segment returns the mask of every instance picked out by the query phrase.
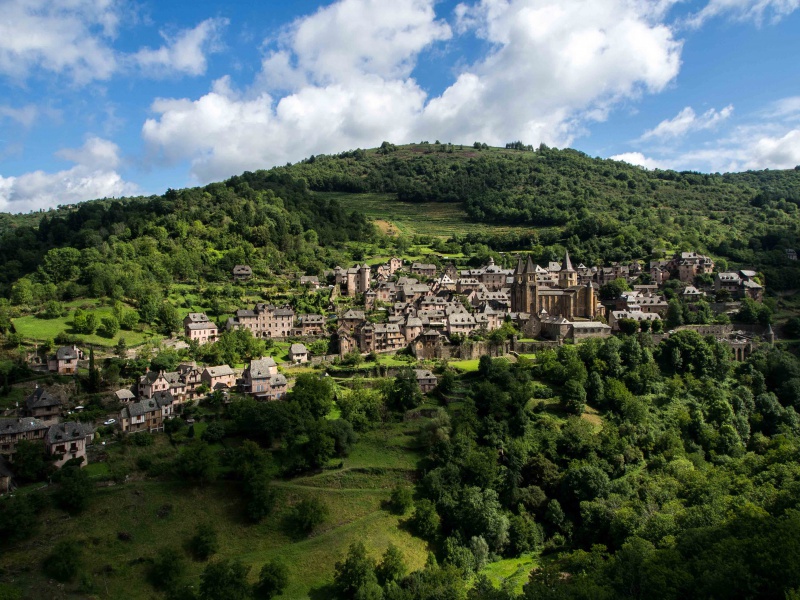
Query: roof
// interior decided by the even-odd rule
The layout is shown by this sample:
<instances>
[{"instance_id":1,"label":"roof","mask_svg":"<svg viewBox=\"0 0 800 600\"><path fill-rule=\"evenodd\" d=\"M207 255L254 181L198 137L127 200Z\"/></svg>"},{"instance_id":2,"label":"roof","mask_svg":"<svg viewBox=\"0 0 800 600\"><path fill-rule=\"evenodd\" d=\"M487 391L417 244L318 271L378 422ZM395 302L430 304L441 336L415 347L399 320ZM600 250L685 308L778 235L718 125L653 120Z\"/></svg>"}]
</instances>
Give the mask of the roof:
<instances>
[{"instance_id":1,"label":"roof","mask_svg":"<svg viewBox=\"0 0 800 600\"><path fill-rule=\"evenodd\" d=\"M74 422L65 422L53 425L49 428L46 435L46 439L48 443L53 444L60 442L74 441L85 438L93 434L93 429L90 425Z\"/></svg>"},{"instance_id":2,"label":"roof","mask_svg":"<svg viewBox=\"0 0 800 600\"><path fill-rule=\"evenodd\" d=\"M216 330L217 326L211 322L191 322L186 325L187 329L195 331L200 330Z\"/></svg>"},{"instance_id":3,"label":"roof","mask_svg":"<svg viewBox=\"0 0 800 600\"><path fill-rule=\"evenodd\" d=\"M252 274L252 268L248 265L235 265L233 269L233 273L238 274Z\"/></svg>"},{"instance_id":4,"label":"roof","mask_svg":"<svg viewBox=\"0 0 800 600\"><path fill-rule=\"evenodd\" d=\"M303 354L308 353L307 348L301 343L295 343L290 346L290 354Z\"/></svg>"},{"instance_id":5,"label":"roof","mask_svg":"<svg viewBox=\"0 0 800 600\"><path fill-rule=\"evenodd\" d=\"M47 425L41 420L33 418L4 418L0 420L0 435L9 434L22 433L47 428Z\"/></svg>"},{"instance_id":6,"label":"roof","mask_svg":"<svg viewBox=\"0 0 800 600\"><path fill-rule=\"evenodd\" d=\"M276 369L277 365L273 358L268 357L255 360L251 360L249 368L250 376L252 379L259 378L265 378L271 376L271 371Z\"/></svg>"},{"instance_id":7,"label":"roof","mask_svg":"<svg viewBox=\"0 0 800 600\"><path fill-rule=\"evenodd\" d=\"M78 353L76 347L60 347L56 353L56 358L59 360L78 360Z\"/></svg>"},{"instance_id":8,"label":"roof","mask_svg":"<svg viewBox=\"0 0 800 600\"><path fill-rule=\"evenodd\" d=\"M273 311L273 315L276 316L294 316L294 311L290 308L278 308Z\"/></svg>"},{"instance_id":9,"label":"roof","mask_svg":"<svg viewBox=\"0 0 800 600\"><path fill-rule=\"evenodd\" d=\"M212 377L220 377L234 375L233 369L228 365L219 365L221 366L208 367L204 370Z\"/></svg>"},{"instance_id":10,"label":"roof","mask_svg":"<svg viewBox=\"0 0 800 600\"><path fill-rule=\"evenodd\" d=\"M62 405L61 401L53 397L43 388L37 387L31 395L25 400L25 405L28 410L32 410L38 408L43 408Z\"/></svg>"},{"instance_id":11,"label":"roof","mask_svg":"<svg viewBox=\"0 0 800 600\"><path fill-rule=\"evenodd\" d=\"M185 319L188 319L192 323L197 323L208 322L209 320L208 316L204 313L188 313Z\"/></svg>"},{"instance_id":12,"label":"roof","mask_svg":"<svg viewBox=\"0 0 800 600\"><path fill-rule=\"evenodd\" d=\"M348 310L343 316L342 318L348 320L362 320L366 317L364 311Z\"/></svg>"},{"instance_id":13,"label":"roof","mask_svg":"<svg viewBox=\"0 0 800 600\"><path fill-rule=\"evenodd\" d=\"M124 388L119 390L114 393L116 397L120 400L129 400L135 398L135 396L131 390L126 388Z\"/></svg>"},{"instance_id":14,"label":"roof","mask_svg":"<svg viewBox=\"0 0 800 600\"><path fill-rule=\"evenodd\" d=\"M427 379L436 378L434 374L430 370L426 369L414 369L415 374L417 379Z\"/></svg>"}]
</instances>

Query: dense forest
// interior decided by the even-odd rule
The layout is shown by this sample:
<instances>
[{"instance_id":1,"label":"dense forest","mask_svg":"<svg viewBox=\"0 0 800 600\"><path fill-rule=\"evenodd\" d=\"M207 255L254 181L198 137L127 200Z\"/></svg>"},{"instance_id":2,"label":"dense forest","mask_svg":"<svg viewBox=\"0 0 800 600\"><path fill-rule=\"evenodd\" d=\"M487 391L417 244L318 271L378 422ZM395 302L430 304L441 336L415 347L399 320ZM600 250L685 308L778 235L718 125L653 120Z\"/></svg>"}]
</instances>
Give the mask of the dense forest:
<instances>
[{"instance_id":1,"label":"dense forest","mask_svg":"<svg viewBox=\"0 0 800 600\"><path fill-rule=\"evenodd\" d=\"M588 264L645 257L668 247L702 250L735 263L755 266L764 271L773 289L793 289L800 278L800 268L786 259L785 249L800 246L800 170L747 172L722 175L642 169L623 162L593 158L573 149L558 150L541 145L535 152L520 144L508 150L435 144L396 147L386 143L376 151L353 151L334 156L318 156L284 169L306 179L310 188L319 191L393 193L404 202L462 202L467 220L533 226L543 230L533 243L563 243L574 257ZM504 240L485 240L500 246Z\"/></svg>"}]
</instances>

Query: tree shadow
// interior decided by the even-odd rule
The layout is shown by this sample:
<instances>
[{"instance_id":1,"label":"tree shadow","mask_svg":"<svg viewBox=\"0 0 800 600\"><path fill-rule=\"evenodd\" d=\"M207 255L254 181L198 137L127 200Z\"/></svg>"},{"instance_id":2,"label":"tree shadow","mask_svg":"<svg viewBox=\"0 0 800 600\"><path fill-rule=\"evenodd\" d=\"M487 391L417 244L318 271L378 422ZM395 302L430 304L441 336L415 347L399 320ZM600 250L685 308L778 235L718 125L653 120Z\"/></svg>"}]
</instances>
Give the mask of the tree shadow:
<instances>
[{"instance_id":1,"label":"tree shadow","mask_svg":"<svg viewBox=\"0 0 800 600\"><path fill-rule=\"evenodd\" d=\"M309 596L310 600L329 600L336 597L336 591L333 584L328 584L313 588L309 592Z\"/></svg>"}]
</instances>

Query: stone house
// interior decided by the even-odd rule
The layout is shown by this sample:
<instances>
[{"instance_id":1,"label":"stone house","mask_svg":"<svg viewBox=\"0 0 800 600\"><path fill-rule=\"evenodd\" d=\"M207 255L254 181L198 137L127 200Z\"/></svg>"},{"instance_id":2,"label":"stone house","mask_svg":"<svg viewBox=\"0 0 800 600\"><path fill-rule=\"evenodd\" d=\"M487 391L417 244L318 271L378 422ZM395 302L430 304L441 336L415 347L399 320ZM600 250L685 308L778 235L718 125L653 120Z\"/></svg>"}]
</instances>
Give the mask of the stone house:
<instances>
[{"instance_id":1,"label":"stone house","mask_svg":"<svg viewBox=\"0 0 800 600\"><path fill-rule=\"evenodd\" d=\"M172 416L174 409L174 400L172 395L168 390L155 393L151 398L144 399L124 407L120 413L119 425L124 433L132 433L144 431L151 432L163 431L164 425L164 420Z\"/></svg>"},{"instance_id":2,"label":"stone house","mask_svg":"<svg viewBox=\"0 0 800 600\"><path fill-rule=\"evenodd\" d=\"M421 392L425 394L431 392L435 388L438 383L436 376L428 369L414 369L415 376Z\"/></svg>"},{"instance_id":3,"label":"stone house","mask_svg":"<svg viewBox=\"0 0 800 600\"><path fill-rule=\"evenodd\" d=\"M290 346L289 357L291 362L297 364L307 363L309 359L309 353L307 349L304 344L300 343L295 343Z\"/></svg>"},{"instance_id":4,"label":"stone house","mask_svg":"<svg viewBox=\"0 0 800 600\"><path fill-rule=\"evenodd\" d=\"M251 361L249 366L245 370L243 374L242 387L243 392L261 400L276 400L281 398L287 394L287 381L285 377L279 373L275 361L270 357Z\"/></svg>"},{"instance_id":5,"label":"stone house","mask_svg":"<svg viewBox=\"0 0 800 600\"><path fill-rule=\"evenodd\" d=\"M201 374L201 380L203 384L207 385L210 390L226 389L235 387L236 383L236 378L234 370L229 365L219 365L221 366L206 367Z\"/></svg>"},{"instance_id":6,"label":"stone house","mask_svg":"<svg viewBox=\"0 0 800 600\"><path fill-rule=\"evenodd\" d=\"M351 310L344 313L339 319L338 325L340 330L343 328L347 330L352 334L360 324L365 321L365 315L364 311Z\"/></svg>"},{"instance_id":7,"label":"stone house","mask_svg":"<svg viewBox=\"0 0 800 600\"><path fill-rule=\"evenodd\" d=\"M87 465L86 453L86 446L92 441L93 431L90 425L74 422L66 422L51 426L48 430L45 440L46 449L48 454L56 457L54 463L55 467L61 467L68 461L74 459L83 459L81 466Z\"/></svg>"},{"instance_id":8,"label":"stone house","mask_svg":"<svg viewBox=\"0 0 800 600\"><path fill-rule=\"evenodd\" d=\"M436 265L428 263L422 263L416 262L412 264L411 269L411 273L417 275L424 277L433 278L436 274Z\"/></svg>"},{"instance_id":9,"label":"stone house","mask_svg":"<svg viewBox=\"0 0 800 600\"><path fill-rule=\"evenodd\" d=\"M5 455L11 455L15 452L17 443L22 440L35 441L44 439L49 426L40 419L26 417L24 418L4 418L0 419L0 454Z\"/></svg>"},{"instance_id":10,"label":"stone house","mask_svg":"<svg viewBox=\"0 0 800 600\"><path fill-rule=\"evenodd\" d=\"M234 281L244 281L248 280L253 277L253 273L252 268L248 265L235 265L232 271Z\"/></svg>"},{"instance_id":11,"label":"stone house","mask_svg":"<svg viewBox=\"0 0 800 600\"><path fill-rule=\"evenodd\" d=\"M37 386L33 393L26 398L24 408L24 413L26 417L33 417L39 419L49 424L57 421L61 413L62 402L58 399L53 397L43 388Z\"/></svg>"},{"instance_id":12,"label":"stone house","mask_svg":"<svg viewBox=\"0 0 800 600\"><path fill-rule=\"evenodd\" d=\"M299 337L313 337L325 335L326 323L325 316L317 314L303 314L296 317L294 327L292 331L292 336Z\"/></svg>"},{"instance_id":13,"label":"stone house","mask_svg":"<svg viewBox=\"0 0 800 600\"><path fill-rule=\"evenodd\" d=\"M457 334L464 335L468 335L477 328L476 320L471 314L465 313L453 313L447 317L446 324L446 330L448 335Z\"/></svg>"},{"instance_id":14,"label":"stone house","mask_svg":"<svg viewBox=\"0 0 800 600\"><path fill-rule=\"evenodd\" d=\"M53 356L52 354L48 359L48 371L63 375L69 375L76 374L78 369L78 360L83 357L83 353L75 346L70 347L60 347Z\"/></svg>"},{"instance_id":15,"label":"stone house","mask_svg":"<svg viewBox=\"0 0 800 600\"><path fill-rule=\"evenodd\" d=\"M195 341L200 345L215 342L218 336L218 329L215 323L210 320L205 313L189 313L184 319L184 335L191 340Z\"/></svg>"},{"instance_id":16,"label":"stone house","mask_svg":"<svg viewBox=\"0 0 800 600\"><path fill-rule=\"evenodd\" d=\"M294 323L294 312L290 307L277 308L271 305L257 303L253 310L241 309L236 311L236 316L229 318L226 325L228 330L232 330L245 328L250 330L256 338L283 338L290 337Z\"/></svg>"},{"instance_id":17,"label":"stone house","mask_svg":"<svg viewBox=\"0 0 800 600\"><path fill-rule=\"evenodd\" d=\"M299 279L299 285L302 286L307 287L313 290L317 290L320 288L321 284L317 276L301 276Z\"/></svg>"}]
</instances>

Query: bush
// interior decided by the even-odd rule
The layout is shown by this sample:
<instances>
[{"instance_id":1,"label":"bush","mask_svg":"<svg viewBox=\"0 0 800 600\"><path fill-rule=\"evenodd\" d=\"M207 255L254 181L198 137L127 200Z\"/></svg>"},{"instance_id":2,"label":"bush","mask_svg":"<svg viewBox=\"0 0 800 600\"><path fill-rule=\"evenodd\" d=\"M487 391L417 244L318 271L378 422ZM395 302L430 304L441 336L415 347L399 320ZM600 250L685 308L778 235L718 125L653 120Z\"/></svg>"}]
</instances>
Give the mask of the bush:
<instances>
[{"instance_id":1,"label":"bush","mask_svg":"<svg viewBox=\"0 0 800 600\"><path fill-rule=\"evenodd\" d=\"M219 545L218 537L216 529L210 524L205 523L198 526L197 532L191 539L189 543L190 550L195 559L200 560L206 560L212 555L218 551Z\"/></svg>"},{"instance_id":2,"label":"bush","mask_svg":"<svg viewBox=\"0 0 800 600\"><path fill-rule=\"evenodd\" d=\"M423 499L416 503L415 510L410 522L415 533L424 539L430 540L435 539L439 531L440 519L435 506L430 500Z\"/></svg>"},{"instance_id":3,"label":"bush","mask_svg":"<svg viewBox=\"0 0 800 600\"><path fill-rule=\"evenodd\" d=\"M75 541L63 540L56 544L51 552L45 559L43 566L44 571L48 576L61 582L68 582L74 580L81 566L81 548Z\"/></svg>"},{"instance_id":4,"label":"bush","mask_svg":"<svg viewBox=\"0 0 800 600\"><path fill-rule=\"evenodd\" d=\"M318 526L328 518L329 510L325 503L315 498L311 498L300 501L293 509L291 515L291 519L296 530L301 533L307 536Z\"/></svg>"},{"instance_id":5,"label":"bush","mask_svg":"<svg viewBox=\"0 0 800 600\"><path fill-rule=\"evenodd\" d=\"M87 473L78 467L65 467L59 472L58 480L60 484L53 496L58 507L73 514L79 513L86 509L94 492L94 489Z\"/></svg>"},{"instance_id":6,"label":"bush","mask_svg":"<svg viewBox=\"0 0 800 600\"><path fill-rule=\"evenodd\" d=\"M162 547L157 552L149 569L148 575L152 585L158 589L167 590L174 588L184 573L186 568L185 560L177 550L171 547Z\"/></svg>"},{"instance_id":7,"label":"bush","mask_svg":"<svg viewBox=\"0 0 800 600\"><path fill-rule=\"evenodd\" d=\"M399 485L392 490L389 503L390 508L393 513L399 515L405 515L413 506L413 493L411 488L407 486Z\"/></svg>"},{"instance_id":8,"label":"bush","mask_svg":"<svg viewBox=\"0 0 800 600\"><path fill-rule=\"evenodd\" d=\"M254 596L260 600L268 600L276 596L281 594L288 584L288 569L281 561L273 560L264 565L261 569L258 582L254 587Z\"/></svg>"},{"instance_id":9,"label":"bush","mask_svg":"<svg viewBox=\"0 0 800 600\"><path fill-rule=\"evenodd\" d=\"M215 421L210 423L201 436L201 440L202 440L211 444L220 442L226 436L226 428L223 422Z\"/></svg>"}]
</instances>

